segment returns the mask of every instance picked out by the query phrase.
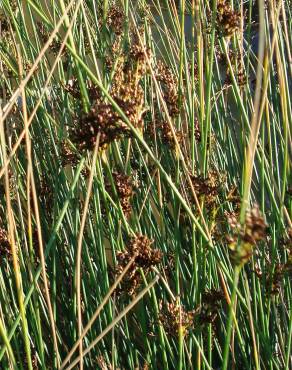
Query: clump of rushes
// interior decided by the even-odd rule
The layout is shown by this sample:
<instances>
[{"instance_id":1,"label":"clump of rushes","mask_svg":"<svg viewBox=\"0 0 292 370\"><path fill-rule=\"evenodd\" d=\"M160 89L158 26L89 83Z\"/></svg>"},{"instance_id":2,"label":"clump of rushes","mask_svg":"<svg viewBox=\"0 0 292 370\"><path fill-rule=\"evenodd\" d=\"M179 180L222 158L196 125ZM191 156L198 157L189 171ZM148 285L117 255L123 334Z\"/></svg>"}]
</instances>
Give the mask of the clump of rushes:
<instances>
[{"instance_id":1,"label":"clump of rushes","mask_svg":"<svg viewBox=\"0 0 292 370\"><path fill-rule=\"evenodd\" d=\"M242 265L248 262L252 255L255 247L259 242L266 239L266 234L267 226L258 206L256 204L252 209L247 211L244 225L240 225L236 217L231 217L227 220L233 232L233 233L227 237L227 241L229 245L231 252L231 256L233 260L236 265Z\"/></svg>"},{"instance_id":2,"label":"clump of rushes","mask_svg":"<svg viewBox=\"0 0 292 370\"><path fill-rule=\"evenodd\" d=\"M194 310L190 311L186 311L183 305L180 304L179 299L172 302L168 302L160 301L159 306L160 311L159 316L159 321L163 326L167 334L176 337L179 335L179 331L181 330L183 336L186 336L191 328L193 327L194 322L194 318L196 311Z\"/></svg>"},{"instance_id":3,"label":"clump of rushes","mask_svg":"<svg viewBox=\"0 0 292 370\"><path fill-rule=\"evenodd\" d=\"M179 113L179 100L178 85L178 81L176 77L169 67L160 60L157 64L156 69L156 79L161 83L164 99L168 108L169 115L172 117L176 117Z\"/></svg>"},{"instance_id":4,"label":"clump of rushes","mask_svg":"<svg viewBox=\"0 0 292 370\"><path fill-rule=\"evenodd\" d=\"M121 173L114 172L112 175L114 180L116 190L124 215L128 218L131 214L132 209L131 202L130 202L133 195L133 186L131 177ZM110 184L106 184L106 189L110 192L111 189Z\"/></svg>"},{"instance_id":5,"label":"clump of rushes","mask_svg":"<svg viewBox=\"0 0 292 370\"><path fill-rule=\"evenodd\" d=\"M226 37L231 36L237 31L240 25L241 17L241 16L240 12L233 10L226 0L219 0L217 1L216 24L216 28L219 35Z\"/></svg>"},{"instance_id":6,"label":"clump of rushes","mask_svg":"<svg viewBox=\"0 0 292 370\"><path fill-rule=\"evenodd\" d=\"M138 235L131 239L125 251L117 253L117 259L118 263L116 267L116 273L120 274L131 259L131 258L135 256L134 261L129 270L124 278L118 291L118 294L125 293L131 296L135 294L142 282L141 272L138 270L141 269L145 275L150 271L151 267L157 265L161 262L163 254L160 250L152 248L153 240L148 239L148 237L143 235Z\"/></svg>"}]
</instances>

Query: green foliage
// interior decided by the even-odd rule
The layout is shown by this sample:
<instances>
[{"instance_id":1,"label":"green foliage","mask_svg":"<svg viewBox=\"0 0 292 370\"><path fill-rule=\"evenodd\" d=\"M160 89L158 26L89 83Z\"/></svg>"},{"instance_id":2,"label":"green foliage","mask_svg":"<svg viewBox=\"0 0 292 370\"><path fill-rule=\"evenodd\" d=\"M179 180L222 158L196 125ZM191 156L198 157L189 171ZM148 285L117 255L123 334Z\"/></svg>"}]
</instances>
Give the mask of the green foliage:
<instances>
[{"instance_id":1,"label":"green foliage","mask_svg":"<svg viewBox=\"0 0 292 370\"><path fill-rule=\"evenodd\" d=\"M292 367L291 350L292 325L291 302L292 213L291 152L291 9L288 1L238 1L216 0L205 1L113 0L109 1L3 0L0 4L0 140L0 369L106 369L288 369Z\"/></svg>"}]
</instances>

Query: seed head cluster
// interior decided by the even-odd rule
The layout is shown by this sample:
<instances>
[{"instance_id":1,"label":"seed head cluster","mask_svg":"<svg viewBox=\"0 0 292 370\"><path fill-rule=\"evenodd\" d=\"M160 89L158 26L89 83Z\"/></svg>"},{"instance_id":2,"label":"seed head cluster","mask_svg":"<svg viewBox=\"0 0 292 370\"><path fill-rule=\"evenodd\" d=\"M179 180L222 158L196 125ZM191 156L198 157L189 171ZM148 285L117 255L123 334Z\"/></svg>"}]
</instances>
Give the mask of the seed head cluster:
<instances>
[{"instance_id":1,"label":"seed head cluster","mask_svg":"<svg viewBox=\"0 0 292 370\"><path fill-rule=\"evenodd\" d=\"M8 237L7 231L5 229L1 228L0 229L0 256L2 260L2 258L6 258L10 259L12 255L11 254L11 250L10 243Z\"/></svg>"},{"instance_id":2,"label":"seed head cluster","mask_svg":"<svg viewBox=\"0 0 292 370\"><path fill-rule=\"evenodd\" d=\"M208 209L211 209L215 202L219 192L221 184L220 178L218 172L214 170L210 170L205 178L201 175L190 175L191 179L194 190L199 199L203 201L203 198Z\"/></svg>"},{"instance_id":3,"label":"seed head cluster","mask_svg":"<svg viewBox=\"0 0 292 370\"><path fill-rule=\"evenodd\" d=\"M149 272L151 267L156 265L160 263L163 255L161 251L157 249L152 248L153 241L146 236L142 235L138 235L131 239L128 245L126 251L117 253L117 259L118 263L116 269L116 273L120 274L133 256L134 257L134 261L123 280L120 288L119 293L124 292L131 296L135 294L142 282L142 278L139 269L142 269L145 275Z\"/></svg>"},{"instance_id":4,"label":"seed head cluster","mask_svg":"<svg viewBox=\"0 0 292 370\"><path fill-rule=\"evenodd\" d=\"M110 29L116 36L120 36L123 32L123 30L125 22L125 17L123 9L116 4L112 4L109 8L109 9L107 13L107 17L106 21L107 25Z\"/></svg>"},{"instance_id":5,"label":"seed head cluster","mask_svg":"<svg viewBox=\"0 0 292 370\"><path fill-rule=\"evenodd\" d=\"M177 337L179 334L180 329L183 336L187 335L189 331L193 326L194 318L196 311L188 311L180 304L178 299L173 302L166 302L160 301L159 307L160 311L159 316L159 320L168 334Z\"/></svg>"},{"instance_id":6,"label":"seed head cluster","mask_svg":"<svg viewBox=\"0 0 292 370\"><path fill-rule=\"evenodd\" d=\"M265 240L266 236L267 226L258 206L256 204L252 209L247 211L245 221L245 223L242 227L235 217L231 217L227 220L234 234L228 236L227 239L231 252L231 256L235 264L240 265L244 264L249 261L253 253L254 247L261 241ZM237 246L238 240L240 240L240 244L241 245Z\"/></svg>"},{"instance_id":7,"label":"seed head cluster","mask_svg":"<svg viewBox=\"0 0 292 370\"><path fill-rule=\"evenodd\" d=\"M100 149L105 149L110 143L123 137L131 137L131 131L124 118L113 106L112 104L102 97L98 97L98 93L95 93L93 88L91 96L94 101L89 112L82 115L82 117L75 120L74 126L71 132L72 141L82 150L86 149L92 150L95 144L98 133L99 135L99 145ZM136 129L141 131L143 128L143 116L145 111L144 104L144 93L140 83L145 71L145 55L142 48L138 51L136 47L134 53L133 49L127 60L121 60L115 72L111 86L110 95L125 115L130 122Z\"/></svg>"},{"instance_id":8,"label":"seed head cluster","mask_svg":"<svg viewBox=\"0 0 292 370\"><path fill-rule=\"evenodd\" d=\"M215 321L218 315L221 305L222 302L224 298L222 291L214 289L210 289L212 290L205 291L202 295L202 303L200 313L198 316L199 323L202 325L205 324L214 324Z\"/></svg>"},{"instance_id":9,"label":"seed head cluster","mask_svg":"<svg viewBox=\"0 0 292 370\"><path fill-rule=\"evenodd\" d=\"M176 144L175 139L173 135L172 131L168 122L164 121L158 124L158 128L160 131L162 142L166 145L173 149L174 149ZM181 144L183 140L184 136L183 132L179 130L174 129L176 137L178 144Z\"/></svg>"},{"instance_id":10,"label":"seed head cluster","mask_svg":"<svg viewBox=\"0 0 292 370\"><path fill-rule=\"evenodd\" d=\"M178 82L176 77L173 73L168 66L161 61L158 61L156 68L156 79L161 83L165 102L168 108L169 115L172 117L176 117L179 113L179 101L178 86Z\"/></svg>"},{"instance_id":11,"label":"seed head cluster","mask_svg":"<svg viewBox=\"0 0 292 370\"><path fill-rule=\"evenodd\" d=\"M219 34L225 37L230 36L232 36L238 29L240 25L240 23L241 17L240 12L233 10L226 0L218 0L217 2L216 23L216 27Z\"/></svg>"},{"instance_id":12,"label":"seed head cluster","mask_svg":"<svg viewBox=\"0 0 292 370\"><path fill-rule=\"evenodd\" d=\"M0 34L1 38L7 37L7 36L9 33L9 24L7 18L2 15L0 15L0 32L1 30Z\"/></svg>"},{"instance_id":13,"label":"seed head cluster","mask_svg":"<svg viewBox=\"0 0 292 370\"><path fill-rule=\"evenodd\" d=\"M49 33L42 22L37 22L38 29L39 35L43 43L46 43L48 40L50 35L49 34ZM61 42L55 37L51 43L49 47L49 50L55 55L57 55L59 53L61 46ZM65 55L67 52L65 47L62 51L62 55Z\"/></svg>"},{"instance_id":14,"label":"seed head cluster","mask_svg":"<svg viewBox=\"0 0 292 370\"><path fill-rule=\"evenodd\" d=\"M233 72L234 71L238 86L240 87L244 87L246 85L247 81L247 77L244 69L244 65L242 57L240 53L232 50L229 50L229 57L232 68ZM230 67L227 67L227 71L225 79L225 85L229 85L232 83L231 76L231 72L229 68ZM224 60L226 64L228 64L227 63L224 55Z\"/></svg>"},{"instance_id":15,"label":"seed head cluster","mask_svg":"<svg viewBox=\"0 0 292 370\"><path fill-rule=\"evenodd\" d=\"M116 190L122 209L126 218L130 217L130 216L132 209L131 203L131 199L133 195L133 186L131 177L121 173L114 172L112 175L113 177ZM106 186L108 193L112 193L110 184L108 183L107 182Z\"/></svg>"}]
</instances>

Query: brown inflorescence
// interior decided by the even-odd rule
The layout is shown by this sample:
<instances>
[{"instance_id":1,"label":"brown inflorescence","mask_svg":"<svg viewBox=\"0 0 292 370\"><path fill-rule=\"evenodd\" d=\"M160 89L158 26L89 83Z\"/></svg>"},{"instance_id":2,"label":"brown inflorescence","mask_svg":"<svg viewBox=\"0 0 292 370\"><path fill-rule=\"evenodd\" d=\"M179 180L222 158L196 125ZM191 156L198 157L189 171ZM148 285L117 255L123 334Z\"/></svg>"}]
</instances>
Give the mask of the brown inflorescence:
<instances>
[{"instance_id":1,"label":"brown inflorescence","mask_svg":"<svg viewBox=\"0 0 292 370\"><path fill-rule=\"evenodd\" d=\"M228 54L229 54L230 63L235 75L236 80L239 87L243 87L245 86L247 82L247 78L244 67L242 56L237 50L236 52L233 50L229 50ZM225 79L225 85L230 85L232 82L231 76L231 72L229 67L227 67L227 71ZM224 57L224 61L227 65L227 62L225 56Z\"/></svg>"},{"instance_id":2,"label":"brown inflorescence","mask_svg":"<svg viewBox=\"0 0 292 370\"><path fill-rule=\"evenodd\" d=\"M10 32L10 28L9 23L7 19L7 18L2 15L0 15L0 35L3 39L8 36L9 32Z\"/></svg>"},{"instance_id":3,"label":"brown inflorescence","mask_svg":"<svg viewBox=\"0 0 292 370\"><path fill-rule=\"evenodd\" d=\"M113 106L110 102L107 102L105 98L101 97L95 91L95 100L89 112L85 114L80 118L75 120L75 124L71 132L71 138L81 150L85 149L92 150L95 144L98 133L99 135L99 145L100 149L104 149L112 142L123 137L132 137L131 131L124 117ZM146 69L145 65L146 61L142 46L141 49L131 52L127 60L121 59L114 74L110 91L110 95L117 104L134 128L140 131L143 129L143 116L145 111L144 104L144 92L140 84L140 82L144 75Z\"/></svg>"},{"instance_id":4,"label":"brown inflorescence","mask_svg":"<svg viewBox=\"0 0 292 370\"><path fill-rule=\"evenodd\" d=\"M178 82L176 77L169 67L161 61L158 61L156 68L156 79L162 84L163 96L165 101L168 108L169 115L172 117L176 117L179 113L179 101L178 86Z\"/></svg>"},{"instance_id":5,"label":"brown inflorescence","mask_svg":"<svg viewBox=\"0 0 292 370\"><path fill-rule=\"evenodd\" d=\"M77 78L73 76L73 78L69 80L67 84L63 86L65 91L66 91L72 95L75 99L81 99L81 95L80 86ZM100 91L96 85L95 85L90 81L89 81L86 86L88 95L91 101L94 101L101 98L100 93Z\"/></svg>"},{"instance_id":6,"label":"brown inflorescence","mask_svg":"<svg viewBox=\"0 0 292 370\"><path fill-rule=\"evenodd\" d=\"M285 270L285 265L281 264L276 264L274 270L269 273L266 280L266 290L268 295L276 295L280 292Z\"/></svg>"},{"instance_id":7,"label":"brown inflorescence","mask_svg":"<svg viewBox=\"0 0 292 370\"><path fill-rule=\"evenodd\" d=\"M74 167L76 166L78 162L78 158L77 156L65 141L62 141L60 145L61 150L60 153L60 163L62 167L64 167L68 165Z\"/></svg>"},{"instance_id":8,"label":"brown inflorescence","mask_svg":"<svg viewBox=\"0 0 292 370\"><path fill-rule=\"evenodd\" d=\"M38 30L40 37L43 43L46 43L48 40L50 36L49 33L42 22L37 22ZM61 48L62 43L55 37L52 41L49 47L49 50L55 55L57 55L59 52ZM62 51L62 55L66 55L67 53L67 51L65 47Z\"/></svg>"},{"instance_id":9,"label":"brown inflorescence","mask_svg":"<svg viewBox=\"0 0 292 370\"><path fill-rule=\"evenodd\" d=\"M117 194L118 197L123 211L125 216L128 218L131 214L132 208L131 203L131 199L133 195L133 186L131 177L121 173L114 172L113 174L112 174ZM109 193L112 193L110 183L106 183L106 188Z\"/></svg>"},{"instance_id":10,"label":"brown inflorescence","mask_svg":"<svg viewBox=\"0 0 292 370\"><path fill-rule=\"evenodd\" d=\"M158 123L157 128L160 130L162 142L166 145L173 149L176 147L176 142L169 124L165 121ZM178 143L180 145L183 140L184 136L183 132L174 128L175 135Z\"/></svg>"},{"instance_id":11,"label":"brown inflorescence","mask_svg":"<svg viewBox=\"0 0 292 370\"><path fill-rule=\"evenodd\" d=\"M93 150L96 142L97 136L99 133L99 149L105 149L110 143L124 135L129 135L129 130L127 126L120 118L118 113L113 109L112 105L98 100L91 108L89 112L76 120L73 128L70 133L71 139L78 147L79 150Z\"/></svg>"},{"instance_id":12,"label":"brown inflorescence","mask_svg":"<svg viewBox=\"0 0 292 370\"><path fill-rule=\"evenodd\" d=\"M216 23L216 27L219 34L226 37L227 36L232 36L238 29L240 25L241 16L240 12L233 10L226 0L218 0L217 2Z\"/></svg>"},{"instance_id":13,"label":"brown inflorescence","mask_svg":"<svg viewBox=\"0 0 292 370\"><path fill-rule=\"evenodd\" d=\"M211 209L215 202L219 192L221 184L220 179L218 172L214 170L210 170L205 177L198 175L190 175L193 187L196 194L199 200L203 200L204 198L205 203L209 210Z\"/></svg>"},{"instance_id":14,"label":"brown inflorescence","mask_svg":"<svg viewBox=\"0 0 292 370\"><path fill-rule=\"evenodd\" d=\"M125 21L125 15L123 10L121 6L119 6L116 4L112 4L109 8L107 14L106 23L107 25L115 35L120 36L123 32Z\"/></svg>"},{"instance_id":15,"label":"brown inflorescence","mask_svg":"<svg viewBox=\"0 0 292 370\"><path fill-rule=\"evenodd\" d=\"M196 311L194 310L190 311L186 311L183 305L179 303L179 299L175 299L177 300L173 302L169 302L163 303L165 302L160 301L159 308L160 309L159 318L160 323L162 324L167 334L177 337L181 329L183 336L187 335L189 331L193 326L194 322L194 318Z\"/></svg>"},{"instance_id":16,"label":"brown inflorescence","mask_svg":"<svg viewBox=\"0 0 292 370\"><path fill-rule=\"evenodd\" d=\"M10 243L8 237L7 231L5 229L1 228L0 229L0 254L1 258L6 258L9 260L10 260L12 256Z\"/></svg>"},{"instance_id":17,"label":"brown inflorescence","mask_svg":"<svg viewBox=\"0 0 292 370\"><path fill-rule=\"evenodd\" d=\"M118 252L117 257L118 263L116 269L116 273L119 274L123 271L126 265L128 264L132 257L134 257L134 261L131 266L126 275L122 281L121 285L118 291L118 294L125 293L131 296L135 294L142 282L142 277L139 269L143 270L145 276L149 272L152 266L155 266L161 262L163 254L160 250L152 248L153 241L146 236L142 235L138 235L132 238L129 243L126 250L122 252Z\"/></svg>"},{"instance_id":18,"label":"brown inflorescence","mask_svg":"<svg viewBox=\"0 0 292 370\"><path fill-rule=\"evenodd\" d=\"M200 126L199 121L197 117L195 117L194 122L194 137L197 142L201 142L202 138Z\"/></svg>"},{"instance_id":19,"label":"brown inflorescence","mask_svg":"<svg viewBox=\"0 0 292 370\"><path fill-rule=\"evenodd\" d=\"M212 290L205 291L202 295L202 303L200 313L198 316L199 322L201 324L214 324L215 321L218 315L221 304L224 298L224 295L222 291L214 289L210 289Z\"/></svg>"},{"instance_id":20,"label":"brown inflorescence","mask_svg":"<svg viewBox=\"0 0 292 370\"><path fill-rule=\"evenodd\" d=\"M227 220L233 232L232 235L227 235L227 241L229 245L231 252L231 256L233 260L236 265L242 265L248 262L251 257L253 253L254 247L261 241L265 240L266 236L267 226L257 204L252 209L247 211L244 225L240 225L236 217L231 217ZM238 246L238 241L240 242Z\"/></svg>"}]
</instances>

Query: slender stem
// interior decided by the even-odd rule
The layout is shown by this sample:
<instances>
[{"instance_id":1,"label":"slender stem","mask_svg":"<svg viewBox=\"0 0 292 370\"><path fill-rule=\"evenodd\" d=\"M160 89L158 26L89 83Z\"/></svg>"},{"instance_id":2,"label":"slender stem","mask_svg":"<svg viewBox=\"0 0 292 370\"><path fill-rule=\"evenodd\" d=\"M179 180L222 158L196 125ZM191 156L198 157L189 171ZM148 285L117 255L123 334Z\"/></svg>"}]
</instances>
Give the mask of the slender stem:
<instances>
[{"instance_id":1,"label":"slender stem","mask_svg":"<svg viewBox=\"0 0 292 370\"><path fill-rule=\"evenodd\" d=\"M233 319L233 315L235 318L235 313L234 311L236 299L236 290L238 285L240 273L241 268L238 266L236 266L234 271L234 275L232 291L230 303L226 330L226 337L224 345L223 356L223 361L222 370L227 370L228 365L228 361L230 349L229 347L231 338Z\"/></svg>"}]
</instances>

